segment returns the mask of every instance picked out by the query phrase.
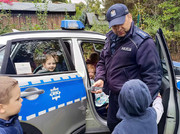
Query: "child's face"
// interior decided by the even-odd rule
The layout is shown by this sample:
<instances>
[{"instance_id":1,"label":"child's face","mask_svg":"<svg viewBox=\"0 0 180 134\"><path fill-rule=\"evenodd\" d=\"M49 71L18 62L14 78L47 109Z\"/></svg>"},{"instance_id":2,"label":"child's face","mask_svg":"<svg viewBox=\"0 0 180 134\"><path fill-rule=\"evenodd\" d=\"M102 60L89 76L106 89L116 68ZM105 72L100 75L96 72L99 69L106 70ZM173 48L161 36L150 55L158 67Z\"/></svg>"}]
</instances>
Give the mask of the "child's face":
<instances>
[{"instance_id":1,"label":"child's face","mask_svg":"<svg viewBox=\"0 0 180 134\"><path fill-rule=\"evenodd\" d=\"M14 90L13 88L10 92L11 99L10 97L9 103L5 104L4 103L5 111L5 115L7 119L11 116L14 115L15 115L19 113L22 105L22 101L23 101L21 97L20 96L20 89L18 85L17 84L14 88Z\"/></svg>"},{"instance_id":2,"label":"child's face","mask_svg":"<svg viewBox=\"0 0 180 134\"><path fill-rule=\"evenodd\" d=\"M95 75L95 73L94 69L90 69L92 68L88 69L88 71L90 79L94 79Z\"/></svg>"},{"instance_id":3,"label":"child's face","mask_svg":"<svg viewBox=\"0 0 180 134\"><path fill-rule=\"evenodd\" d=\"M43 65L43 67L49 71L54 71L56 67L56 62L54 58L52 57L50 57Z\"/></svg>"}]
</instances>

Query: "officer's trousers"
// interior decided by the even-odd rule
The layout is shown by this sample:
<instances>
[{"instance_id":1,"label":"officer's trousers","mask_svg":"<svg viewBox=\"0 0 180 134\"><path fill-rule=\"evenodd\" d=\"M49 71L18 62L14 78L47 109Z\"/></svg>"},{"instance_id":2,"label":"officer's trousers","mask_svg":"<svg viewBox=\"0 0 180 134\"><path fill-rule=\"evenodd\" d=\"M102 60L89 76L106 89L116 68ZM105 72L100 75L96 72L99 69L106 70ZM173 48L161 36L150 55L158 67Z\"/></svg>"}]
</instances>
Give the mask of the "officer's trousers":
<instances>
[{"instance_id":1,"label":"officer's trousers","mask_svg":"<svg viewBox=\"0 0 180 134\"><path fill-rule=\"evenodd\" d=\"M109 100L109 104L107 116L107 123L108 127L112 133L112 131L113 131L115 127L121 120L119 120L116 116L116 114L119 108L118 101L118 96L119 94L111 92L110 93Z\"/></svg>"}]
</instances>

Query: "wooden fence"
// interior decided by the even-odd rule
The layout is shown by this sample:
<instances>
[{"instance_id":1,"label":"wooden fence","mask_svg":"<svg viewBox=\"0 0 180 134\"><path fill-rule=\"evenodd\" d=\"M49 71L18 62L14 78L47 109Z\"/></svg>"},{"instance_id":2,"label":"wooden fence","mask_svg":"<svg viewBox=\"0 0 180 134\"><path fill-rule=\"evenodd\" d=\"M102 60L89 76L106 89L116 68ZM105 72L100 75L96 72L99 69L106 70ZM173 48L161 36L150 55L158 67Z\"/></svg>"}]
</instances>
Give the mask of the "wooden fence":
<instances>
[{"instance_id":1,"label":"wooden fence","mask_svg":"<svg viewBox=\"0 0 180 134\"><path fill-rule=\"evenodd\" d=\"M29 13L25 12L27 13L9 13L12 15L9 17L8 18L7 14L3 16L1 14L0 18L1 17L3 18L3 22L2 22L4 26L8 24L7 23L12 26L12 28L19 30L33 30L29 27L34 27L34 31L35 30L38 30L38 26L37 29L36 28L36 26L40 25L40 22L37 15L35 13L27 12ZM60 29L61 21L62 20L65 18L65 13L48 13L47 18L45 21L46 21L47 25L47 29Z\"/></svg>"}]
</instances>

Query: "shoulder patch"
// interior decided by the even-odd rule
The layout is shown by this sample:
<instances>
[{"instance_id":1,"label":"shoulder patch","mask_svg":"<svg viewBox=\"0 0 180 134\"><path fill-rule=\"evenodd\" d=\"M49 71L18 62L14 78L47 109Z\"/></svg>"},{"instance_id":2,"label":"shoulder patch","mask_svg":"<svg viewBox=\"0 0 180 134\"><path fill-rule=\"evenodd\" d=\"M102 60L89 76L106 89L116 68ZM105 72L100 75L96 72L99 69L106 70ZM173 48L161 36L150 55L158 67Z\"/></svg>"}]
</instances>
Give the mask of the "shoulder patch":
<instances>
[{"instance_id":1,"label":"shoulder patch","mask_svg":"<svg viewBox=\"0 0 180 134\"><path fill-rule=\"evenodd\" d=\"M137 30L136 33L137 34L142 38L145 39L149 37L149 35L145 32L141 30Z\"/></svg>"}]
</instances>

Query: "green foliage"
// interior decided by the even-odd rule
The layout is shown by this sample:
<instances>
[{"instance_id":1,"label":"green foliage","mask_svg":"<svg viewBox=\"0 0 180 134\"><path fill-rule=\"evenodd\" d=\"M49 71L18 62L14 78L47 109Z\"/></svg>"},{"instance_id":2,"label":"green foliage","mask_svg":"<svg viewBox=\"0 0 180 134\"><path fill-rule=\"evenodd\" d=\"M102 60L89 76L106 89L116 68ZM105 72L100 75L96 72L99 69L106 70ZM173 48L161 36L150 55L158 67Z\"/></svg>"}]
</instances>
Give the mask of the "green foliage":
<instances>
[{"instance_id":1,"label":"green foliage","mask_svg":"<svg viewBox=\"0 0 180 134\"><path fill-rule=\"evenodd\" d=\"M11 17L11 11L9 11L1 10L0 15L0 34L6 33L10 31L11 31L11 27L10 23Z\"/></svg>"},{"instance_id":2,"label":"green foliage","mask_svg":"<svg viewBox=\"0 0 180 134\"><path fill-rule=\"evenodd\" d=\"M105 34L110 31L108 24L104 24L103 22L98 22L100 23L94 23L94 24L90 29L87 25L85 29L85 30L89 31L93 31L98 32L104 34Z\"/></svg>"},{"instance_id":3,"label":"green foliage","mask_svg":"<svg viewBox=\"0 0 180 134\"><path fill-rule=\"evenodd\" d=\"M174 31L175 29L179 31L180 30L178 26L175 25L179 25L180 19L180 4L176 3L175 3L172 1L166 1L162 3L157 6L161 9L162 9L162 14L160 14L162 23L163 23L166 28L167 26L170 30Z\"/></svg>"},{"instance_id":4,"label":"green foliage","mask_svg":"<svg viewBox=\"0 0 180 134\"><path fill-rule=\"evenodd\" d=\"M48 29L47 22L47 9L48 3L46 2L43 7L43 5L37 5L37 3L35 3L35 7L37 8L36 14L39 22L39 27L40 29L38 30L47 30Z\"/></svg>"},{"instance_id":5,"label":"green foliage","mask_svg":"<svg viewBox=\"0 0 180 134\"><path fill-rule=\"evenodd\" d=\"M82 2L78 3L80 4L76 4L76 15L74 16L70 16L66 11L65 19L74 20L82 20L82 22L86 21L82 19L84 19L83 16L84 18L83 13L84 9L85 11L86 5Z\"/></svg>"},{"instance_id":6,"label":"green foliage","mask_svg":"<svg viewBox=\"0 0 180 134\"><path fill-rule=\"evenodd\" d=\"M27 16L26 17L26 21L27 22L23 23L19 21L22 16L20 15L21 14L17 15L18 20L21 26L21 28L17 30L23 31L34 30L44 30L48 29L47 18L47 3L48 5L47 1L46 3L42 5L40 4L35 3L35 5L37 9L36 13L38 20L39 23L37 24L32 24L32 18ZM14 28L16 29L16 25L14 24L12 24L11 13L11 11L9 11L1 10L0 15L0 34L11 32L12 32L13 27ZM43 2L43 0L36 0L37 3L37 1L39 2Z\"/></svg>"},{"instance_id":7,"label":"green foliage","mask_svg":"<svg viewBox=\"0 0 180 134\"><path fill-rule=\"evenodd\" d=\"M144 15L143 22L141 26L141 28L145 30L147 32L152 36L155 35L155 34L159 27L160 28L162 29L166 39L169 44L173 41L174 42L176 42L176 45L180 45L180 27L179 21L180 23L180 7L176 5L178 5L178 3L175 3L171 1L166 1L158 5L157 6L159 11L157 15L155 16L154 16L147 14Z\"/></svg>"},{"instance_id":8,"label":"green foliage","mask_svg":"<svg viewBox=\"0 0 180 134\"><path fill-rule=\"evenodd\" d=\"M100 0L89 0L87 1L88 9L89 11L94 13L98 15L101 15L102 14L102 10L100 8L101 3Z\"/></svg>"}]
</instances>

